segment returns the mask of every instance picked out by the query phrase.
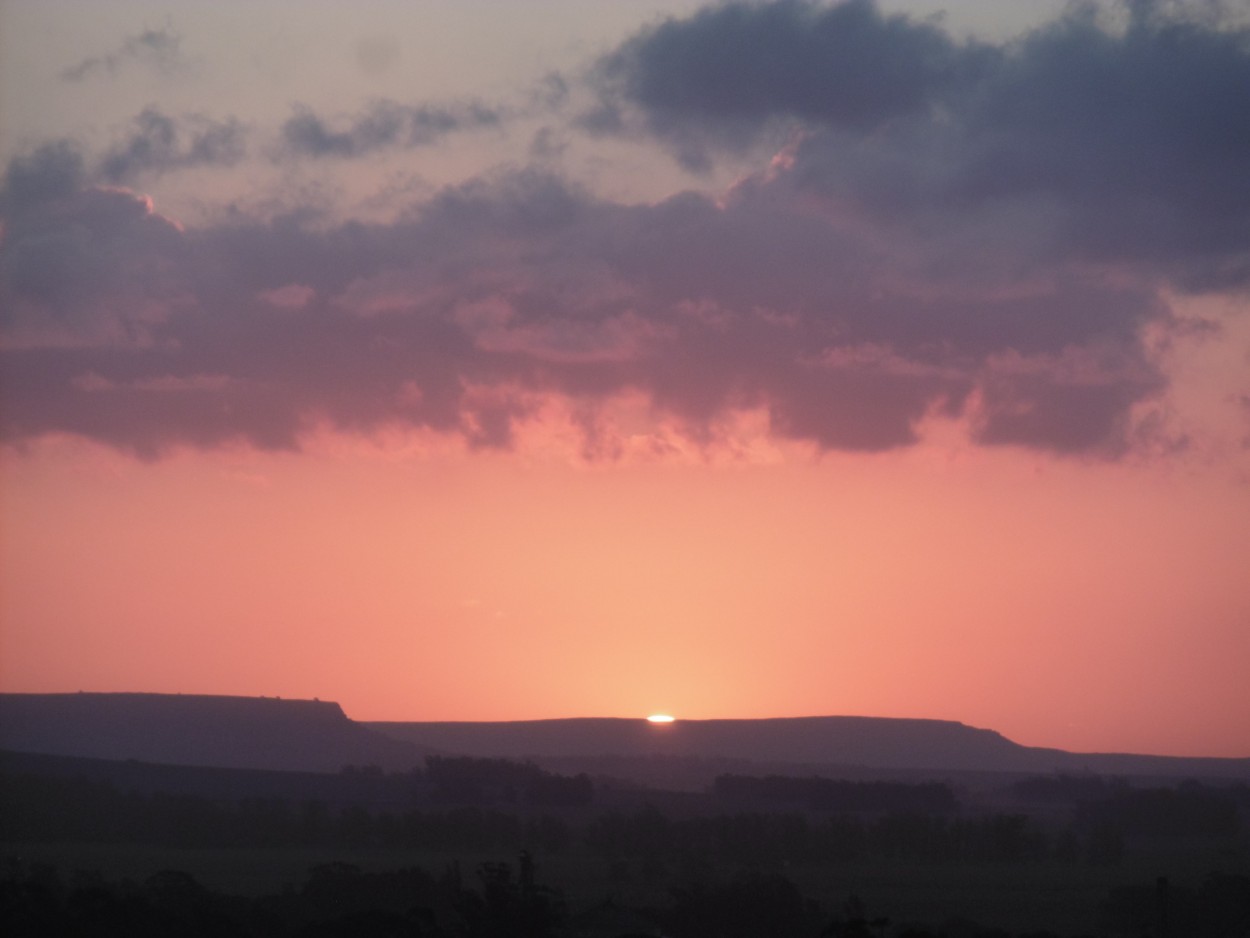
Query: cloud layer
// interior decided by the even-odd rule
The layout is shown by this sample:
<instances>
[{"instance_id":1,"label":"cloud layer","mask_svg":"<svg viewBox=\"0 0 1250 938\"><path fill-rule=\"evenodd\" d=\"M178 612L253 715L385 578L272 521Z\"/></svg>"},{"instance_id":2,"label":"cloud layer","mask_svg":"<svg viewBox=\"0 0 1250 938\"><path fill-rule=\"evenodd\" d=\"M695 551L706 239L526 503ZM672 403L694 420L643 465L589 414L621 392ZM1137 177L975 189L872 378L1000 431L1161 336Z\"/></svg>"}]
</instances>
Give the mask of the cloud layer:
<instances>
[{"instance_id":1,"label":"cloud layer","mask_svg":"<svg viewBox=\"0 0 1250 938\"><path fill-rule=\"evenodd\" d=\"M648 131L668 141L682 158L695 164L713 159L718 148L740 147L781 122L804 131L789 178L802 192L864 212L880 223L953 225L960 229L1010 212L1009 224L1036 239L1026 245L1038 261L1145 262L1200 288L1250 283L1250 183L1244 170L1250 150L1250 31L1215 19L1187 20L1171 5L1147 1L1127 4L1128 22L1117 32L1100 22L1095 6L1082 7L1004 47L956 42L929 24L883 14L868 0L831 6L785 1L768 5L731 4L642 33L598 65L607 108L636 108ZM1218 6L1178 4L1180 13L1212 13Z\"/></svg>"},{"instance_id":2,"label":"cloud layer","mask_svg":"<svg viewBox=\"0 0 1250 938\"><path fill-rule=\"evenodd\" d=\"M517 423L554 396L573 405L594 438L598 413L619 395L639 396L695 439L710 439L734 412L765 412L772 433L827 449L882 450L913 444L926 416L962 418L975 441L1112 457L1133 446L1140 410L1167 386L1142 337L1172 322L1161 289L1245 289L1250 271L1250 39L1232 26L1167 18L1152 3L1133 4L1127 26L1116 31L1080 11L1004 47L956 41L930 24L884 15L869 2L730 4L657 26L625 43L592 70L599 118L579 125L657 140L694 167L779 137L790 141L768 165L718 197L688 192L641 206L605 200L553 174L515 168L439 192L388 223L240 217L187 229L160 215L142 195L109 186L140 174L241 159L241 131L231 122L177 122L152 110L139 117L132 136L92 165L69 144L49 146L10 163L0 198L5 227L0 271L6 440L68 431L151 457L175 445L292 448L316 425L366 433L397 425L461 434L474 446L510 446ZM455 110L381 103L334 127L306 110L280 128L286 156L362 157L499 120L490 107Z\"/></svg>"}]
</instances>

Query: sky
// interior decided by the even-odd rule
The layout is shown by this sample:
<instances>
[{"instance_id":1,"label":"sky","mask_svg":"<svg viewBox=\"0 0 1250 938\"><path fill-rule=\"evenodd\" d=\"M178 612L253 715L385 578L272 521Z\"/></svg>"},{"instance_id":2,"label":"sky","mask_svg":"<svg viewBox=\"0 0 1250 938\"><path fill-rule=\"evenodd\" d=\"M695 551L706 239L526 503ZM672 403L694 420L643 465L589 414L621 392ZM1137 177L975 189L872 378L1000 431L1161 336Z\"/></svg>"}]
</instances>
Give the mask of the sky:
<instances>
[{"instance_id":1,"label":"sky","mask_svg":"<svg viewBox=\"0 0 1250 938\"><path fill-rule=\"evenodd\" d=\"M690 0L493 0L337 3L0 0L0 689L19 692L137 691L321 697L361 720L497 720L666 713L693 719L851 714L959 720L1031 745L1079 750L1250 757L1250 6L1241 1L701 3Z\"/></svg>"}]
</instances>

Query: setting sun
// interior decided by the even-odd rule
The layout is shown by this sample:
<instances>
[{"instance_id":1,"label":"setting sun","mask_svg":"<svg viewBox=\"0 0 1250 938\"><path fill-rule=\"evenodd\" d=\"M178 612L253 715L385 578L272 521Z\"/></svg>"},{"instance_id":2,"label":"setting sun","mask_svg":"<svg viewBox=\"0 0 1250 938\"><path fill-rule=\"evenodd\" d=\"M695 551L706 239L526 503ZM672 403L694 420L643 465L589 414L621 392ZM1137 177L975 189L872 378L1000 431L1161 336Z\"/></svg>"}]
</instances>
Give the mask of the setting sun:
<instances>
[{"instance_id":1,"label":"setting sun","mask_svg":"<svg viewBox=\"0 0 1250 938\"><path fill-rule=\"evenodd\" d=\"M672 723L676 720L673 716L665 714L654 714L647 717L648 722L655 724L667 724Z\"/></svg>"}]
</instances>

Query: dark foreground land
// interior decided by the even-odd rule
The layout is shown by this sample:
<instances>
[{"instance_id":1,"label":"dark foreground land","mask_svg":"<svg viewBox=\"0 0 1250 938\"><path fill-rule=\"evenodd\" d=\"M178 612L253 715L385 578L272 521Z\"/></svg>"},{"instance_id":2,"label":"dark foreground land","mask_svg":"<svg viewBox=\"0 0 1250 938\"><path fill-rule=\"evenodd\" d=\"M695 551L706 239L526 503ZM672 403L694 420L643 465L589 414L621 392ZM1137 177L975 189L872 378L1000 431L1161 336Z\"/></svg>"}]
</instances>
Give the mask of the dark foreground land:
<instances>
[{"instance_id":1,"label":"dark foreground land","mask_svg":"<svg viewBox=\"0 0 1250 938\"><path fill-rule=\"evenodd\" d=\"M667 938L1004 938L1058 936L1250 938L1250 760L1078 754L1024 747L989 731L943 721L831 717L758 721L685 721L659 728L640 720L565 720L502 724L360 724L331 702L154 694L0 695L0 936L345 936Z\"/></svg>"},{"instance_id":2,"label":"dark foreground land","mask_svg":"<svg viewBox=\"0 0 1250 938\"><path fill-rule=\"evenodd\" d=\"M396 773L365 765L324 773L205 768L9 753L0 758L0 931L7 935L503 936L708 936L894 936L1250 936L1250 788L1230 780L1142 782L1090 775L1002 776L969 780L899 781L723 774L702 792L668 793L589 774L563 775L522 761L462 756L428 757L422 766Z\"/></svg>"}]
</instances>

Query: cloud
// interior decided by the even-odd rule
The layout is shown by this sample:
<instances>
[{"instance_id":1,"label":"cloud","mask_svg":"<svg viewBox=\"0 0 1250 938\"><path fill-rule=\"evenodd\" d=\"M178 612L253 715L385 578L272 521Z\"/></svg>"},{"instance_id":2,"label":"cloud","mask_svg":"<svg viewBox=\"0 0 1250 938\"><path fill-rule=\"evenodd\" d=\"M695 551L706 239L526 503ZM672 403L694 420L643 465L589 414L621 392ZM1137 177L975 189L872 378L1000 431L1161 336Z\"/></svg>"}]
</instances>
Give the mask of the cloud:
<instances>
[{"instance_id":1,"label":"cloud","mask_svg":"<svg viewBox=\"0 0 1250 938\"><path fill-rule=\"evenodd\" d=\"M13 157L6 168L3 186L0 190L0 209L7 218L21 218L28 212L77 193L86 183L83 157L76 147L68 141L61 140L43 145L30 154Z\"/></svg>"},{"instance_id":2,"label":"cloud","mask_svg":"<svg viewBox=\"0 0 1250 938\"><path fill-rule=\"evenodd\" d=\"M559 402L584 430L586 452L623 452L600 418L624 400L646 402L657 425L708 442L748 415L779 438L806 441L822 450L879 451L915 445L927 420L959 420L976 444L1115 458L1142 443L1151 407L1168 390L1159 337L1184 330L1166 301L1176 291L1245 290L1250 269L1250 33L1207 7L1199 19L1185 6L1135 2L1115 29L1082 7L1003 46L955 41L932 24L884 14L867 1L723 5L648 29L596 65L597 115L570 117L572 130L658 139L691 165L732 150L740 160L780 133L786 144L722 194L683 192L649 205L601 199L552 173L513 168L420 196L383 224L294 214L261 220L238 211L196 226L180 227L119 183L179 167L235 160L243 143L236 125L146 112L96 170L69 144L51 145L10 162L0 196L6 235L0 251L0 351L6 382L5 439L74 432L150 456L176 445L294 447L316 426L363 434L400 426L459 435L472 446L509 448L519 426ZM502 111L376 103L336 124L301 110L281 128L286 155L349 158L426 143L504 119Z\"/></svg>"},{"instance_id":3,"label":"cloud","mask_svg":"<svg viewBox=\"0 0 1250 938\"><path fill-rule=\"evenodd\" d=\"M80 82L104 76L112 77L129 64L142 65L163 74L174 71L182 64L181 37L167 29L154 30L148 29L136 35L127 37L115 50L100 56L89 57L70 67L63 69L60 74L63 81Z\"/></svg>"},{"instance_id":4,"label":"cloud","mask_svg":"<svg viewBox=\"0 0 1250 938\"><path fill-rule=\"evenodd\" d=\"M353 158L392 148L427 146L454 132L498 126L505 117L501 111L478 104L449 107L426 105L405 105L390 101L376 101L337 130L309 109L303 108L286 121L280 131L285 151L298 156Z\"/></svg>"},{"instance_id":5,"label":"cloud","mask_svg":"<svg viewBox=\"0 0 1250 938\"><path fill-rule=\"evenodd\" d=\"M11 165L0 203L6 207L0 300L3 305L4 438L11 441L56 432L84 435L148 457L180 445L210 447L240 441L262 448L294 448L316 426L363 434L401 425L461 435L472 446L505 448L547 397L563 398L596 434L595 412L623 397L646 399L658 418L696 440L711 440L737 413L764 412L774 434L831 449L874 451L914 444L919 423L932 413L967 417L980 442L1114 456L1127 445L1132 407L1163 387L1138 338L1142 325L1167 319L1152 292L1067 270L1011 294L995 278L969 279L956 291L904 262L914 245L878 245L854 228L794 205L785 176L756 179L717 202L688 192L654 205L624 205L595 198L552 175L523 171L480 179L440 192L390 224L309 225L294 217L178 227L133 192L89 186L62 149L50 148Z\"/></svg>"},{"instance_id":6,"label":"cloud","mask_svg":"<svg viewBox=\"0 0 1250 938\"><path fill-rule=\"evenodd\" d=\"M81 156L67 144L59 142L10 163L0 195L5 239L0 250L0 307L3 311L4 340L8 343L45 343L78 344L138 336L152 318L165 316L161 299L168 295L169 278L180 264L181 243L176 226L153 212L149 201L124 191L88 186Z\"/></svg>"},{"instance_id":7,"label":"cloud","mask_svg":"<svg viewBox=\"0 0 1250 938\"><path fill-rule=\"evenodd\" d=\"M1112 29L1088 6L1074 7L1067 15L1004 46L955 41L929 23L884 14L869 0L830 5L787 1L768 5L733 3L648 29L602 60L596 69L602 97L596 131L645 132L665 141L687 166L705 165L727 150L740 149L785 127L800 140L790 151L786 183L800 196L858 215L883 229L932 230L962 241L995 245L1006 228L1017 249L1007 263L1047 265L1058 259L1094 263L1134 263L1167 276L1187 290L1216 290L1250 284L1250 82L1250 28L1221 17L1219 5L1129 4L1123 29Z\"/></svg>"},{"instance_id":8,"label":"cloud","mask_svg":"<svg viewBox=\"0 0 1250 938\"><path fill-rule=\"evenodd\" d=\"M202 117L175 119L153 108L147 108L134 119L132 127L124 139L107 151L99 162L98 173L103 179L112 182L125 182L143 174L157 174L200 166L231 166L240 161L246 153L244 128L236 119L220 121Z\"/></svg>"},{"instance_id":9,"label":"cloud","mask_svg":"<svg viewBox=\"0 0 1250 938\"><path fill-rule=\"evenodd\" d=\"M853 0L830 6L790 0L768 4L731 3L708 8L685 20L671 19L639 35L609 55L599 64L599 77L606 89L643 108L659 133L674 133L692 119L700 130L751 133L770 118L791 117L868 131L895 117L916 112L989 67L996 55L987 46L958 45L936 27L900 15L884 16L870 0Z\"/></svg>"},{"instance_id":10,"label":"cloud","mask_svg":"<svg viewBox=\"0 0 1250 938\"><path fill-rule=\"evenodd\" d=\"M688 170L708 168L720 149L742 151L761 139L774 137L797 124L839 129L869 135L895 120L926 111L993 68L1000 51L979 43L957 43L936 27L901 15L883 15L871 0L852 0L834 5L784 0L766 4L736 2L710 7L686 19L670 19L640 34L600 60L593 74L600 91L600 103L582 116L582 127L593 133L623 132L637 127L625 111L640 111L646 131L665 140Z\"/></svg>"}]
</instances>

